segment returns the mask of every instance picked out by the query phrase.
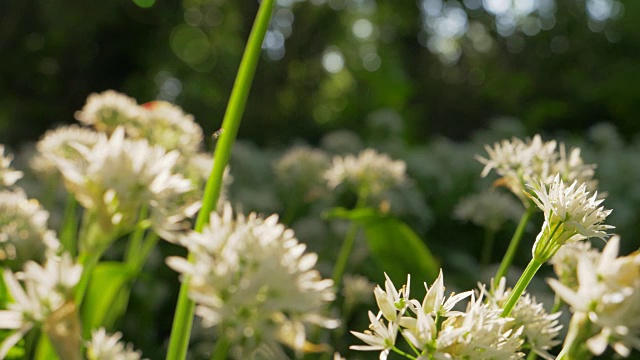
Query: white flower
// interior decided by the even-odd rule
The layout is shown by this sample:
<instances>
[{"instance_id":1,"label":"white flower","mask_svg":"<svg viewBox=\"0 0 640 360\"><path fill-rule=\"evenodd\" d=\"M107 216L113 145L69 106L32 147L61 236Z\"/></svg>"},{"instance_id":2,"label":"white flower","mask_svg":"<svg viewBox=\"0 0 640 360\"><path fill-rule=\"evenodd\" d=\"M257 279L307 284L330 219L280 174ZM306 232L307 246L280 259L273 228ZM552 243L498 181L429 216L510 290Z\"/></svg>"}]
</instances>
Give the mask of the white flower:
<instances>
[{"instance_id":1,"label":"white flower","mask_svg":"<svg viewBox=\"0 0 640 360\"><path fill-rule=\"evenodd\" d=\"M40 263L44 262L47 253L58 248L59 244L54 232L47 227L47 220L50 214L34 199L27 199L24 193L18 192L0 191L0 260L4 266L8 267L15 271L21 270L25 262L29 260L35 261Z\"/></svg>"},{"instance_id":2,"label":"white flower","mask_svg":"<svg viewBox=\"0 0 640 360\"><path fill-rule=\"evenodd\" d=\"M465 197L456 206L454 210L454 217L461 220L469 221L478 226L484 227L489 230L496 232L504 225L504 223L510 220L517 222L522 212L522 206L511 195L496 191L483 191L483 192Z\"/></svg>"},{"instance_id":3,"label":"white flower","mask_svg":"<svg viewBox=\"0 0 640 360\"><path fill-rule=\"evenodd\" d=\"M547 314L542 303L536 302L535 298L525 292L520 298L509 315L514 320L509 325L515 329L523 327L522 335L524 339L535 353L547 360L551 360L556 358L547 352L560 342L557 338L562 327L557 320L562 313ZM488 296L488 300L494 303L497 308L503 308L512 289L506 289L506 279L502 277L496 289L492 289L492 293Z\"/></svg>"},{"instance_id":4,"label":"white flower","mask_svg":"<svg viewBox=\"0 0 640 360\"><path fill-rule=\"evenodd\" d=\"M110 133L114 131L116 127L121 126L134 121L141 116L143 110L139 107L134 99L112 90L108 90L99 94L95 92L89 96L82 110L75 113L75 118L83 124L95 127L97 130Z\"/></svg>"},{"instance_id":5,"label":"white flower","mask_svg":"<svg viewBox=\"0 0 640 360\"><path fill-rule=\"evenodd\" d=\"M218 331L230 340L234 348L232 352L238 357L248 356L259 344L276 345L280 341L299 351L306 345L304 323L313 323L327 327L337 326L337 322L321 316L326 304L334 299L333 282L328 279L322 279L320 273L312 269L317 261L317 255L313 253L304 254L306 246L298 242L292 231L279 224L276 214L262 220L254 212L248 216L238 215L234 218L230 205L226 204L221 214L211 213L210 223L201 233L191 232L181 238L182 244L188 248L193 257L193 262L177 257L167 258L167 264L189 280L189 295L196 303L196 314L201 317L205 327L216 326Z\"/></svg>"},{"instance_id":6,"label":"white flower","mask_svg":"<svg viewBox=\"0 0 640 360\"><path fill-rule=\"evenodd\" d=\"M343 183L349 183L359 193L363 192L368 195L376 195L384 191L400 184L406 180L406 165L404 161L399 160L395 161L385 154L379 154L375 149L366 149L360 153L356 158L354 155L348 155L344 157L336 156L333 160L332 167L326 171L324 176L328 182L328 186L332 189Z\"/></svg>"},{"instance_id":7,"label":"white flower","mask_svg":"<svg viewBox=\"0 0 640 360\"><path fill-rule=\"evenodd\" d=\"M85 161L83 157L75 147L75 144L81 144L90 148L97 142L100 137L99 133L89 129L80 127L76 125L58 127L57 129L47 131L40 141L35 145L38 151L38 155L31 159L30 164L31 168L46 178L57 175L59 170L55 162L50 158L53 156L65 159L71 162L80 162Z\"/></svg>"},{"instance_id":8,"label":"white flower","mask_svg":"<svg viewBox=\"0 0 640 360\"><path fill-rule=\"evenodd\" d=\"M581 242L566 244L561 247L555 255L550 259L549 263L553 265L554 271L560 282L571 289L576 290L579 286L577 276L577 265L580 258L585 255L595 261L600 256L600 252L596 249L591 247L591 243L586 241L579 241Z\"/></svg>"},{"instance_id":9,"label":"white flower","mask_svg":"<svg viewBox=\"0 0 640 360\"><path fill-rule=\"evenodd\" d=\"M85 124L90 125L98 130L111 134L119 127L123 127L128 137L135 139L146 139L151 145L159 145L168 150L178 150L183 153L195 153L201 146L203 139L202 129L196 124L192 115L185 114L181 108L164 101L152 101L139 106L134 99L114 91L109 90L102 93L90 95L83 109L75 113L76 119Z\"/></svg>"},{"instance_id":10,"label":"white flower","mask_svg":"<svg viewBox=\"0 0 640 360\"><path fill-rule=\"evenodd\" d=\"M510 326L511 318L502 318L500 308L491 303L484 303L482 293L476 301L473 295L464 315L450 318L445 320L439 333L436 346L437 350L434 357L439 360L450 359L488 360L493 359L523 359L524 355L520 350L523 341L521 337L523 328L514 329Z\"/></svg>"},{"instance_id":11,"label":"white flower","mask_svg":"<svg viewBox=\"0 0 640 360\"><path fill-rule=\"evenodd\" d=\"M303 200L309 202L319 198L326 193L326 182L323 177L324 172L329 168L330 164L328 157L322 150L303 147L294 147L286 152L273 166L274 172L278 181L288 193L293 192L302 196Z\"/></svg>"},{"instance_id":12,"label":"white flower","mask_svg":"<svg viewBox=\"0 0 640 360\"><path fill-rule=\"evenodd\" d=\"M74 263L68 252L59 257L49 256L44 267L34 262L27 262L24 267L24 271L16 274L9 269L4 269L3 275L5 284L13 300L8 305L8 310L0 310L0 328L15 330L3 342L0 346L0 358L4 358L9 350L19 341L21 337L34 327L45 325L50 318L56 316L58 310L63 309L65 305L73 302L74 296L74 289L80 279L82 272L82 266ZM24 284L24 288L20 285L20 281Z\"/></svg>"},{"instance_id":13,"label":"white flower","mask_svg":"<svg viewBox=\"0 0 640 360\"><path fill-rule=\"evenodd\" d=\"M410 275L408 275L406 285L401 288L398 292L393 283L385 272L385 291L377 285L374 289L374 296L381 312L388 321L395 321L402 316L408 305L408 299L410 291Z\"/></svg>"},{"instance_id":14,"label":"white flower","mask_svg":"<svg viewBox=\"0 0 640 360\"><path fill-rule=\"evenodd\" d=\"M342 291L344 296L345 305L348 309L352 309L355 306L362 303L368 303L372 298L372 290L375 286L369 279L361 275L345 274L343 281L343 287Z\"/></svg>"},{"instance_id":15,"label":"white flower","mask_svg":"<svg viewBox=\"0 0 640 360\"><path fill-rule=\"evenodd\" d=\"M574 313L567 338L575 338L577 334L584 334L584 329L592 330L583 337L579 337L573 341L585 342L591 352L596 355L601 355L609 344L622 357L628 357L632 348L640 350L640 253L636 252L628 256L618 257L619 247L619 236L614 236L608 242L600 256L596 259L586 254L579 259L577 270L579 287L574 290L554 279L548 279L549 284L557 294L569 305Z\"/></svg>"},{"instance_id":16,"label":"white flower","mask_svg":"<svg viewBox=\"0 0 640 360\"><path fill-rule=\"evenodd\" d=\"M157 211L162 212L164 216L158 219L171 219L162 205L192 189L192 182L173 172L179 154L175 152L168 152L160 146L151 146L144 140L125 140L123 128L117 128L109 139L103 134L91 148L78 143L73 144L83 161L73 161L53 154L49 157L56 163L64 177L66 186L75 196L79 203L89 210L96 212L102 228L116 233L130 231L137 220L142 207L150 207L152 212ZM162 228L166 224L156 222L152 226Z\"/></svg>"},{"instance_id":17,"label":"white flower","mask_svg":"<svg viewBox=\"0 0 640 360\"><path fill-rule=\"evenodd\" d=\"M604 238L607 234L606 230L613 228L613 226L602 224L611 211L599 205L604 201L597 198L597 192L592 195L588 192L584 183L580 184L574 181L568 188L564 183L557 175L548 187L542 180L529 185L534 194L528 194L535 204L543 211L545 219L541 231L538 235L533 248L533 258L543 262L551 258L563 244L574 242L592 237Z\"/></svg>"},{"instance_id":18,"label":"white flower","mask_svg":"<svg viewBox=\"0 0 640 360\"><path fill-rule=\"evenodd\" d=\"M425 282L424 286L427 290L427 292L421 306L423 311L427 313L441 318L446 317L453 317L462 315L462 313L452 310L458 302L472 295L473 291L468 291L458 294L452 293L445 301L444 292L445 290L442 269L430 289Z\"/></svg>"},{"instance_id":19,"label":"white flower","mask_svg":"<svg viewBox=\"0 0 640 360\"><path fill-rule=\"evenodd\" d=\"M505 139L499 143L495 143L493 148L485 144L485 149L489 156L485 158L476 155L477 160L485 165L480 176L485 177L493 168L501 177L495 184L505 186L517 196L527 207L529 202L524 193L526 184L536 179L549 183L556 174L560 174L561 179L569 183L576 181L587 184L587 190L594 191L597 185L597 181L593 180L595 165L591 164L585 164L580 155L580 148L572 148L568 158L566 154L565 145L561 142L558 151L556 141L543 142L540 135L535 135L532 139L528 138L526 142L514 137L511 141Z\"/></svg>"},{"instance_id":20,"label":"white flower","mask_svg":"<svg viewBox=\"0 0 640 360\"><path fill-rule=\"evenodd\" d=\"M4 187L8 187L14 185L23 175L22 171L17 171L10 167L11 162L13 159L13 155L4 155L5 148L4 145L0 145L0 186Z\"/></svg>"},{"instance_id":21,"label":"white flower","mask_svg":"<svg viewBox=\"0 0 640 360\"><path fill-rule=\"evenodd\" d=\"M370 321L370 330L367 330L363 333L351 331L352 334L367 344L368 345L354 345L350 346L350 349L361 351L381 351L379 359L381 360L385 360L387 357L391 348L395 346L396 339L398 331L398 322L390 321L385 327L383 320L379 319L370 310L368 314Z\"/></svg>"},{"instance_id":22,"label":"white flower","mask_svg":"<svg viewBox=\"0 0 640 360\"><path fill-rule=\"evenodd\" d=\"M122 334L119 332L111 335L107 334L105 329L103 327L92 331L92 335L91 340L86 343L88 360L140 360L142 352L133 350L133 344L127 344L126 346L121 342Z\"/></svg>"}]
</instances>

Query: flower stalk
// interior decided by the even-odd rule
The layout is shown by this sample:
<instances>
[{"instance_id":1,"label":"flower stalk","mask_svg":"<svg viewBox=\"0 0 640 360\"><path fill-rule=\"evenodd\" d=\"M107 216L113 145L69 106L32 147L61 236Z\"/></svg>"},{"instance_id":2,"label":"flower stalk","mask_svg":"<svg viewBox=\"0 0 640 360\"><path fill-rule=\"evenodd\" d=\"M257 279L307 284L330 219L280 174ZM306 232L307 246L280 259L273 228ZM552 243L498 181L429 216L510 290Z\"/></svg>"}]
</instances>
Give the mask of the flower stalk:
<instances>
[{"instance_id":1,"label":"flower stalk","mask_svg":"<svg viewBox=\"0 0 640 360\"><path fill-rule=\"evenodd\" d=\"M223 130L218 140L214 157L214 164L212 171L205 187L202 207L196 221L195 230L201 232L209 219L210 212L214 210L220 196L225 168L230 159L232 146L235 141L250 88L260 55L262 43L270 20L274 2L273 0L263 0L258 11L237 75L222 125ZM173 360L185 359L191 331L194 311L194 302L188 298L188 279L184 279L180 289L166 360Z\"/></svg>"},{"instance_id":2,"label":"flower stalk","mask_svg":"<svg viewBox=\"0 0 640 360\"><path fill-rule=\"evenodd\" d=\"M527 287L538 270L544 262L538 260L533 258L529 263L512 291L509 296L503 308L502 317L508 317L522 294Z\"/></svg>"},{"instance_id":3,"label":"flower stalk","mask_svg":"<svg viewBox=\"0 0 640 360\"><path fill-rule=\"evenodd\" d=\"M494 279L494 286L497 286L499 282L502 277L506 276L509 268L512 263L527 225L530 219L536 208L530 205L526 209L522 216L514 234L511 240L508 248L501 262L498 270Z\"/></svg>"}]
</instances>

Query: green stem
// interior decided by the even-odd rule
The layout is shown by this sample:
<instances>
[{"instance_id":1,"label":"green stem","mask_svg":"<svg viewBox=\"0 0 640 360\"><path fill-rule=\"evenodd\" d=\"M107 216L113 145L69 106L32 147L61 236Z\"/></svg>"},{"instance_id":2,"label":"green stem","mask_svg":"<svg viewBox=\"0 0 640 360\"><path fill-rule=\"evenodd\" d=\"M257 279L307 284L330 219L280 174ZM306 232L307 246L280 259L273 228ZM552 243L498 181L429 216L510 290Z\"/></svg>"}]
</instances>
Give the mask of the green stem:
<instances>
[{"instance_id":1,"label":"green stem","mask_svg":"<svg viewBox=\"0 0 640 360\"><path fill-rule=\"evenodd\" d=\"M65 251L69 252L71 256L75 257L77 253L78 231L77 204L78 205L73 194L69 193L67 196L67 201L65 207L63 221L60 236L60 241Z\"/></svg>"},{"instance_id":2,"label":"green stem","mask_svg":"<svg viewBox=\"0 0 640 360\"><path fill-rule=\"evenodd\" d=\"M211 356L211 360L223 360L227 359L228 352L229 346L230 348L230 343L228 339L224 337L220 337L216 342L214 349Z\"/></svg>"},{"instance_id":3,"label":"green stem","mask_svg":"<svg viewBox=\"0 0 640 360\"><path fill-rule=\"evenodd\" d=\"M134 264L140 261L139 261L143 238L145 237L146 228L139 223L135 231L130 235L128 247L125 254L125 260L127 264ZM140 210L140 213L138 219L139 222L147 219L149 214L149 210L147 206L143 206Z\"/></svg>"},{"instance_id":4,"label":"green stem","mask_svg":"<svg viewBox=\"0 0 640 360\"><path fill-rule=\"evenodd\" d=\"M407 358L411 359L416 360L417 358L401 350L394 346L394 347L391 348L391 350L401 355L402 355Z\"/></svg>"},{"instance_id":5,"label":"green stem","mask_svg":"<svg viewBox=\"0 0 640 360\"><path fill-rule=\"evenodd\" d=\"M525 270L516 284L514 288L511 292L503 308L502 317L506 317L509 316L512 310L522 294L527 287L531 280L543 263L535 259L532 259L527 266Z\"/></svg>"},{"instance_id":6,"label":"green stem","mask_svg":"<svg viewBox=\"0 0 640 360\"><path fill-rule=\"evenodd\" d=\"M481 258L481 267L485 268L490 264L492 251L495 238L495 231L489 228L485 228L484 237L484 241Z\"/></svg>"},{"instance_id":7,"label":"green stem","mask_svg":"<svg viewBox=\"0 0 640 360\"><path fill-rule=\"evenodd\" d=\"M352 222L350 226L340 249L336 263L334 266L333 274L332 278L336 289L339 288L341 281L347 266L348 260L354 245L355 239L359 229L359 224ZM366 203L366 196L362 193L358 198L357 204L354 209L359 209Z\"/></svg>"},{"instance_id":8,"label":"green stem","mask_svg":"<svg viewBox=\"0 0 640 360\"><path fill-rule=\"evenodd\" d=\"M213 168L205 188L202 207L196 220L195 231L201 231L208 222L211 211L215 209L222 188L224 171L229 161L233 144L237 135L241 119L260 55L262 44L271 16L274 0L263 0L258 11L237 75L222 125L223 130L216 145ZM195 303L188 298L188 286L189 280L187 276L182 282L180 290L170 337L166 360L185 360L191 331ZM191 262L194 258L190 253L188 257Z\"/></svg>"},{"instance_id":9,"label":"green stem","mask_svg":"<svg viewBox=\"0 0 640 360\"><path fill-rule=\"evenodd\" d=\"M537 358L537 354L533 351L530 351L527 357L527 360L535 360Z\"/></svg>"},{"instance_id":10,"label":"green stem","mask_svg":"<svg viewBox=\"0 0 640 360\"><path fill-rule=\"evenodd\" d=\"M497 287L501 278L506 276L509 268L512 263L518 248L525 229L530 219L536 208L535 206L529 205L525 210L522 216L515 232L510 242L509 246L505 255L502 260L498 270L494 279L494 285Z\"/></svg>"}]
</instances>

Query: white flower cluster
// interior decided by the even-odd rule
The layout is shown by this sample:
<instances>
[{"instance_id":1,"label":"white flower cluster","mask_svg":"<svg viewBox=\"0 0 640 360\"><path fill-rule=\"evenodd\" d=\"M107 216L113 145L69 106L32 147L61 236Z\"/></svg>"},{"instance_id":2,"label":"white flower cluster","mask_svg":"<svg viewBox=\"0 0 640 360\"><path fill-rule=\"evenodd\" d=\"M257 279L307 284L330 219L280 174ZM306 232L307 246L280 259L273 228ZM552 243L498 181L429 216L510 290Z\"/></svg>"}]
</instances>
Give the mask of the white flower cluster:
<instances>
[{"instance_id":1,"label":"white flower cluster","mask_svg":"<svg viewBox=\"0 0 640 360\"><path fill-rule=\"evenodd\" d=\"M77 143L72 145L82 160L76 161L50 154L50 159L55 162L63 176L68 189L74 194L79 203L88 209L96 211L101 225L104 229L117 233L129 231L134 226L143 207L150 207L152 211L165 209L167 202L173 202L176 198L192 189L192 183L180 175L173 172L179 153L174 151L170 152L159 146L151 146L144 140L129 140L124 138L123 128L117 128L109 139L102 133L92 147ZM153 224L154 228L158 231L169 225L162 222ZM162 217L161 220L170 223L174 221L168 217Z\"/></svg>"},{"instance_id":2,"label":"white flower cluster","mask_svg":"<svg viewBox=\"0 0 640 360\"><path fill-rule=\"evenodd\" d=\"M5 155L4 153L5 149L4 145L0 145L0 187L8 187L14 185L23 175L22 171L17 171L10 167L10 165L13 159L13 155Z\"/></svg>"},{"instance_id":3,"label":"white flower cluster","mask_svg":"<svg viewBox=\"0 0 640 360\"><path fill-rule=\"evenodd\" d=\"M575 348L579 348L585 343L590 352L595 355L601 355L609 345L621 356L628 357L632 348L640 350L640 251L626 256L618 257L620 240L619 236L614 236L608 242L600 255L596 257L588 248L579 258L576 266L578 287L572 288L555 279L550 279L549 284L560 298L570 305L573 315L563 351L567 351L571 355L576 356Z\"/></svg>"},{"instance_id":4,"label":"white flower cluster","mask_svg":"<svg viewBox=\"0 0 640 360\"><path fill-rule=\"evenodd\" d=\"M115 131L117 127L123 127L128 137L146 139L151 145L159 145L169 150L178 150L182 153L193 153L197 151L203 140L202 130L195 122L192 116L184 113L178 106L162 101L155 101L139 106L134 99L114 91L109 90L99 94L95 93L89 96L83 109L75 114L76 119L84 124L92 126L100 131L111 133Z\"/></svg>"},{"instance_id":5,"label":"white flower cluster","mask_svg":"<svg viewBox=\"0 0 640 360\"><path fill-rule=\"evenodd\" d=\"M538 303L534 297L525 292L520 298L511 312L509 316L513 319L513 326L516 328L523 326L523 336L526 340L526 342L537 355L549 360L556 359L548 351L561 342L557 338L562 327L557 320L562 313L558 312L549 315L544 308L542 303ZM502 277L500 280L497 287L491 291L488 296L488 300L494 303L497 308L502 308L506 302L511 291L510 289L506 288L506 278Z\"/></svg>"},{"instance_id":6,"label":"white flower cluster","mask_svg":"<svg viewBox=\"0 0 640 360\"><path fill-rule=\"evenodd\" d=\"M357 157L353 155L339 156L334 157L332 167L325 172L324 176L328 182L329 188L333 189L342 183L346 183L353 187L358 194L363 193L367 195L376 195L404 182L406 178L406 165L404 161L398 160L392 160L388 155L380 154L375 149L366 149L359 153Z\"/></svg>"},{"instance_id":7,"label":"white flower cluster","mask_svg":"<svg viewBox=\"0 0 640 360\"><path fill-rule=\"evenodd\" d=\"M558 315L548 315L540 305L527 296L521 302L514 317L504 318L500 316L502 311L499 306L508 294L503 282L493 295L485 297L485 291L482 286L478 297L472 290L445 297L442 271L430 289L427 286L427 294L422 302L409 298L409 283L398 291L388 277L385 283L385 290L377 286L374 292L380 311L378 316L369 311L370 329L363 333L351 332L368 345L353 345L350 349L366 351L381 351L380 359L386 359L391 350L412 358L423 359L518 359L523 357L523 344L528 343L533 350L547 358L551 358L546 351L558 342L554 339L559 330L556 319ZM406 354L395 345L399 332L406 339L416 354ZM470 296L466 311L462 312L453 310L457 303Z\"/></svg>"},{"instance_id":8,"label":"white flower cluster","mask_svg":"<svg viewBox=\"0 0 640 360\"><path fill-rule=\"evenodd\" d=\"M79 162L82 163L85 159L77 148L75 144L79 144L85 147L90 148L98 142L102 135L97 132L87 128L83 128L76 125L71 125L47 131L43 137L36 145L38 153L30 162L31 168L45 177L58 176L59 172L55 162L51 158L60 158L73 163Z\"/></svg>"},{"instance_id":9,"label":"white flower cluster","mask_svg":"<svg viewBox=\"0 0 640 360\"><path fill-rule=\"evenodd\" d=\"M511 141L505 139L499 143L495 143L493 147L485 145L485 149L489 156L485 158L476 155L477 160L485 165L481 177L486 177L493 168L501 177L497 184L505 186L517 196L527 205L528 201L524 193L526 184L532 181L542 181L548 184L558 173L564 181L571 183L575 181L586 183L589 190L594 190L598 183L593 179L595 164L585 164L581 157L579 148L573 148L567 157L564 143L560 143L559 150L556 141L543 142L539 134L525 141L514 137Z\"/></svg>"},{"instance_id":10,"label":"white flower cluster","mask_svg":"<svg viewBox=\"0 0 640 360\"><path fill-rule=\"evenodd\" d=\"M569 186L565 185L560 176L556 175L551 184L547 185L543 180L529 185L532 190L533 194L526 193L538 207L543 211L545 219L541 230L536 239L533 249L533 258L544 262L551 258L563 244L570 243L593 237L603 238L607 235L606 231L614 227L603 223L612 210L604 209L600 204L605 200L597 198L597 191L592 195L588 192L586 184L575 181Z\"/></svg>"},{"instance_id":11,"label":"white flower cluster","mask_svg":"<svg viewBox=\"0 0 640 360\"><path fill-rule=\"evenodd\" d=\"M322 279L320 273L312 269L317 261L317 255L313 253L304 254L306 246L298 242L292 231L279 224L276 214L262 220L254 212L248 216L238 215L234 218L230 205L226 204L221 214L212 213L209 224L201 233L193 232L183 237L181 242L193 256L193 262L177 256L168 258L167 263L189 281L189 295L196 303L196 314L200 316L205 327L215 326L219 335L231 341L233 357L246 359L261 345L277 347L280 342L298 351L309 345L305 339L305 323L312 323L331 328L337 326L336 321L324 318L321 313L328 302L334 299L333 282L327 279Z\"/></svg>"},{"instance_id":12,"label":"white flower cluster","mask_svg":"<svg viewBox=\"0 0 640 360\"><path fill-rule=\"evenodd\" d=\"M496 232L509 220L517 222L522 212L522 206L511 196L502 192L492 191L484 191L484 192L468 196L462 199L456 206L454 210L454 217L461 220L469 221L478 226L484 227L489 230Z\"/></svg>"},{"instance_id":13,"label":"white flower cluster","mask_svg":"<svg viewBox=\"0 0 640 360\"><path fill-rule=\"evenodd\" d=\"M9 269L4 269L3 276L5 285L13 300L7 306L7 310L0 310L0 328L15 330L0 345L0 358L4 358L9 350L14 345L30 330L34 327L43 325L47 332L47 321L51 318L58 318L62 316L57 312L61 310L66 314L69 304L75 313L73 304L74 290L80 279L83 269L81 265L75 263L67 252L60 256L48 256L44 267L32 261L26 263L22 272L15 273ZM55 320L51 330L56 331ZM24 288L20 283L24 283Z\"/></svg>"},{"instance_id":14,"label":"white flower cluster","mask_svg":"<svg viewBox=\"0 0 640 360\"><path fill-rule=\"evenodd\" d=\"M141 352L133 350L133 344L124 344L120 341L122 337L122 333L118 332L114 334L109 335L103 327L96 330L93 330L91 340L86 343L87 356L88 360L141 360Z\"/></svg>"},{"instance_id":15,"label":"white flower cluster","mask_svg":"<svg viewBox=\"0 0 640 360\"><path fill-rule=\"evenodd\" d=\"M328 156L322 150L303 147L294 147L288 151L274 164L273 168L276 178L283 187L289 191L299 192L304 201L312 201L320 197L326 193L326 183L323 177L324 172L329 168L330 164Z\"/></svg>"},{"instance_id":16,"label":"white flower cluster","mask_svg":"<svg viewBox=\"0 0 640 360\"><path fill-rule=\"evenodd\" d=\"M48 229L47 224L49 213L34 199L27 199L25 194L20 191L13 192L7 191L0 191L0 263L14 271L21 270L25 262L29 260L42 263L49 252L58 249L59 243L54 232Z\"/></svg>"}]
</instances>

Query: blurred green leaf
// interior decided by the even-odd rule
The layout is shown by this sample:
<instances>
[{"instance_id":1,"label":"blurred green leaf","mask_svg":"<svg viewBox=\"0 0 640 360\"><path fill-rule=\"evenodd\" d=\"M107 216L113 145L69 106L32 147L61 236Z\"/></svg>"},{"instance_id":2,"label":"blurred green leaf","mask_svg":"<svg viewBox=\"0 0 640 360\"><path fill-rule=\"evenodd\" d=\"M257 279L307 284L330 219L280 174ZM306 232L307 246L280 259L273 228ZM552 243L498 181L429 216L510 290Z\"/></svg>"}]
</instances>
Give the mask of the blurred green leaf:
<instances>
[{"instance_id":1,"label":"blurred green leaf","mask_svg":"<svg viewBox=\"0 0 640 360\"><path fill-rule=\"evenodd\" d=\"M133 278L133 273L125 264L118 262L101 262L94 268L91 279L83 305L82 310L83 331L85 336L89 335L91 330L96 328L104 324L110 312L114 311L113 307L122 289Z\"/></svg>"},{"instance_id":2,"label":"blurred green leaf","mask_svg":"<svg viewBox=\"0 0 640 360\"><path fill-rule=\"evenodd\" d=\"M383 214L372 208L363 208L352 210L348 210L344 208L335 208L325 214L327 218L340 218L353 221L363 226L367 243L373 258L382 270L397 284L403 283L408 273L423 281L431 282L437 277L440 267L438 262L422 239L405 223L387 214Z\"/></svg>"}]
</instances>

